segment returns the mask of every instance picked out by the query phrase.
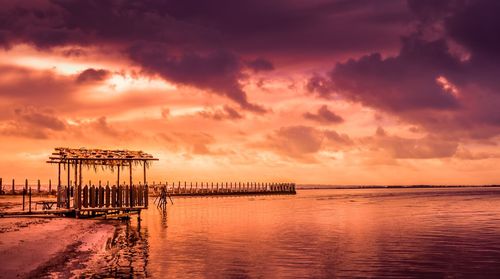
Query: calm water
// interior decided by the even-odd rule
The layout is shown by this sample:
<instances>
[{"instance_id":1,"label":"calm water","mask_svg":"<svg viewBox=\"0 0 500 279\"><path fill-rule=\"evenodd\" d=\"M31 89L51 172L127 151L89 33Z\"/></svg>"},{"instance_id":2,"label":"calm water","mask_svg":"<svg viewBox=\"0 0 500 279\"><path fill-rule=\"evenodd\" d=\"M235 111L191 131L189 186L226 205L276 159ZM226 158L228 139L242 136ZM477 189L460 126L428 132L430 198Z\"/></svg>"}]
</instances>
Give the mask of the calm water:
<instances>
[{"instance_id":1,"label":"calm water","mask_svg":"<svg viewBox=\"0 0 500 279\"><path fill-rule=\"evenodd\" d=\"M221 278L262 278L401 277L500 277L500 188L456 188L447 189L301 190L294 196L272 196L205 198L176 198L173 205L169 205L166 215L153 206L143 214L140 230L135 220L120 230L115 249L105 257L109 265L95 271L97 276L127 276L163 278Z\"/></svg>"}]
</instances>

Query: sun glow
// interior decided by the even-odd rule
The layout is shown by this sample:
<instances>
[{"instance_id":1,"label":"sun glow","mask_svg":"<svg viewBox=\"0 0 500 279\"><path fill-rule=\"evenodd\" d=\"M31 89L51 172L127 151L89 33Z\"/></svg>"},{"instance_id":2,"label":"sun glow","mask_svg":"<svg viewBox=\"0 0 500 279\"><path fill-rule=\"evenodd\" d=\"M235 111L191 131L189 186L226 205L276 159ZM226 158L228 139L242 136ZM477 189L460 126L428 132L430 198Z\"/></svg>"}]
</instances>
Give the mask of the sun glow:
<instances>
[{"instance_id":1,"label":"sun glow","mask_svg":"<svg viewBox=\"0 0 500 279\"><path fill-rule=\"evenodd\" d=\"M163 80L143 77L133 77L129 75L113 74L110 78L106 80L105 85L110 88L114 91L118 92L122 92L130 90L175 90L177 87L173 84L167 82Z\"/></svg>"}]
</instances>

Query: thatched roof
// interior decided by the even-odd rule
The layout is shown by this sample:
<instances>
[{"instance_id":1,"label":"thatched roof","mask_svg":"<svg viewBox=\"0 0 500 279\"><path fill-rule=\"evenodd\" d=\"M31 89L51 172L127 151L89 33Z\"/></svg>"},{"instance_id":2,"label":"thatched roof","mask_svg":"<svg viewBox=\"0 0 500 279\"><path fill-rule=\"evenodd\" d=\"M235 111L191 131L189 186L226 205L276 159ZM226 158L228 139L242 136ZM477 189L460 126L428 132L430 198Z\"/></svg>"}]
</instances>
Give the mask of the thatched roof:
<instances>
[{"instance_id":1,"label":"thatched roof","mask_svg":"<svg viewBox=\"0 0 500 279\"><path fill-rule=\"evenodd\" d=\"M55 149L47 162L48 163L65 163L78 161L87 166L95 166L99 165L104 166L121 166L128 165L131 163L144 163L148 166L149 161L158 160L151 155L142 151L118 150L89 149L83 148L75 149L71 148L60 147Z\"/></svg>"}]
</instances>

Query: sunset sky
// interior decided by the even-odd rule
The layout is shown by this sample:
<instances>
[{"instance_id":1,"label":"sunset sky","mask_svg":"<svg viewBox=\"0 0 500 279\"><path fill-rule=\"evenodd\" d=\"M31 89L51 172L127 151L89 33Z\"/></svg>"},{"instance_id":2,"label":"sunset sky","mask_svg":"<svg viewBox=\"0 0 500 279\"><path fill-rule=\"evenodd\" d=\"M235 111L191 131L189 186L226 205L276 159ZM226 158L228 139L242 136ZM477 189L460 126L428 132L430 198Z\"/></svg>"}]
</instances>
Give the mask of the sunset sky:
<instances>
[{"instance_id":1,"label":"sunset sky","mask_svg":"<svg viewBox=\"0 0 500 279\"><path fill-rule=\"evenodd\" d=\"M300 0L136 1L63 1L54 0L20 1L0 0L0 178L55 179L57 168L44 163L55 147L128 149L149 152L160 159L151 169L150 180L186 181L291 181L299 183L345 184L500 184L500 1L348 1Z\"/></svg>"}]
</instances>

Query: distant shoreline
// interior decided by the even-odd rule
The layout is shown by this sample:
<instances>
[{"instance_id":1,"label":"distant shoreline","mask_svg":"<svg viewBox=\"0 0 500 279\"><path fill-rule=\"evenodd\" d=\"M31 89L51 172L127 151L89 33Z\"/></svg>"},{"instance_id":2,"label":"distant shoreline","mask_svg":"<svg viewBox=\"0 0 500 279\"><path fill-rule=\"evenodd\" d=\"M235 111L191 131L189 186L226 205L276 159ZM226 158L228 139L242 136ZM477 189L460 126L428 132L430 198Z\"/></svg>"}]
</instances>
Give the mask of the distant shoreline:
<instances>
[{"instance_id":1,"label":"distant shoreline","mask_svg":"<svg viewBox=\"0 0 500 279\"><path fill-rule=\"evenodd\" d=\"M491 185L315 185L306 184L302 185L297 185L296 188L298 190L310 190L333 189L340 189L338 190L347 189L412 189L433 188L470 188L474 187L483 188L493 188L500 187L500 185L493 184Z\"/></svg>"}]
</instances>

